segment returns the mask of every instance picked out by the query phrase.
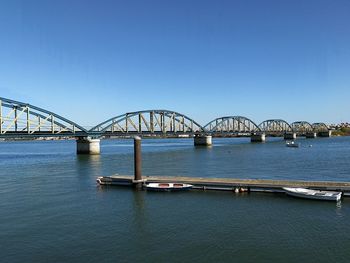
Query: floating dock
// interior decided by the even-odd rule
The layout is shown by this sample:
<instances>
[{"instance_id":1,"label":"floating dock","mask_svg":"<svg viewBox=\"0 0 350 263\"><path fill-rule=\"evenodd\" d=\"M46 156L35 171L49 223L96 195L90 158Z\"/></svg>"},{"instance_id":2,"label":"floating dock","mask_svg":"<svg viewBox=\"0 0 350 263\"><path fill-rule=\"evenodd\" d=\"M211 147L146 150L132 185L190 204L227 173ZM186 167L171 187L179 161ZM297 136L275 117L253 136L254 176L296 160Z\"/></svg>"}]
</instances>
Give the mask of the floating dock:
<instances>
[{"instance_id":1,"label":"floating dock","mask_svg":"<svg viewBox=\"0 0 350 263\"><path fill-rule=\"evenodd\" d=\"M99 177L98 182L102 185L114 185L133 186L142 184L159 182L163 183L167 182L180 183L184 183L193 185L193 189L202 190L232 191L236 192L238 191L265 192L284 192L283 187L293 187L310 188L320 190L338 191L343 193L344 196L350 196L350 182L313 181L283 180L244 179L222 178L185 177L179 176L143 176L143 180L135 180L134 176L122 175L114 175L110 176Z\"/></svg>"},{"instance_id":2,"label":"floating dock","mask_svg":"<svg viewBox=\"0 0 350 263\"><path fill-rule=\"evenodd\" d=\"M203 190L231 191L236 192L286 192L281 188L285 187L299 188L309 188L317 190L324 190L342 192L344 196L350 196L350 182L313 181L276 180L252 179L215 178L194 177L172 176L142 176L141 166L141 137L134 137L134 176L128 175L116 175L100 177L96 181L101 185L130 186L141 190L146 183L180 183L193 185L192 189Z\"/></svg>"}]
</instances>

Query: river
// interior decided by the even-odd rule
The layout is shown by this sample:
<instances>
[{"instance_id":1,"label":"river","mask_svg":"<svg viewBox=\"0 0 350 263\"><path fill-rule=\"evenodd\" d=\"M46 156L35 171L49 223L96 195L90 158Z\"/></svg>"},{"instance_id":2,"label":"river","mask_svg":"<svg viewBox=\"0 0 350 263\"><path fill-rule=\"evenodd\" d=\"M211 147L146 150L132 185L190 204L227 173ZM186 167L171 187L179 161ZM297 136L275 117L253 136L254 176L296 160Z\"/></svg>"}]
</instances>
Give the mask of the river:
<instances>
[{"instance_id":1,"label":"river","mask_svg":"<svg viewBox=\"0 0 350 263\"><path fill-rule=\"evenodd\" d=\"M76 156L75 141L28 141L0 142L0 232L1 262L249 262L350 262L350 198L344 198L341 203L305 200L288 197L284 194L259 193L237 194L228 192L194 191L179 193L155 193L120 187L101 187L96 185L96 177L103 175L122 174L133 174L133 140L101 140L101 156ZM350 181L350 136L329 138L299 139L300 148L287 148L282 138L268 138L268 142L251 144L248 138L214 139L212 147L194 147L192 139L144 139L142 143L143 175L160 175L242 178L344 181Z\"/></svg>"}]
</instances>

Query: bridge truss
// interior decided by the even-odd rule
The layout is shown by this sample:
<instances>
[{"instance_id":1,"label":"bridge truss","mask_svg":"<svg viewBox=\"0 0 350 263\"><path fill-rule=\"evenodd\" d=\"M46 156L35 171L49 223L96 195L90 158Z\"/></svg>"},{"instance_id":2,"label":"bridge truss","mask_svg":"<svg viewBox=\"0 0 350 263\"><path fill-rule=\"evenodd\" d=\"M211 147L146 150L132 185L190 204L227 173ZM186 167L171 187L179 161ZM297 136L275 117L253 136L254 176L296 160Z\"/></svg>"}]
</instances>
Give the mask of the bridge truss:
<instances>
[{"instance_id":1,"label":"bridge truss","mask_svg":"<svg viewBox=\"0 0 350 263\"><path fill-rule=\"evenodd\" d=\"M299 134L305 134L310 132L314 132L314 128L309 122L305 121L296 121L291 124L293 131Z\"/></svg>"},{"instance_id":2,"label":"bridge truss","mask_svg":"<svg viewBox=\"0 0 350 263\"><path fill-rule=\"evenodd\" d=\"M314 131L317 132L327 132L329 131L329 127L324 123L320 122L318 123L313 123L312 126Z\"/></svg>"},{"instance_id":3,"label":"bridge truss","mask_svg":"<svg viewBox=\"0 0 350 263\"><path fill-rule=\"evenodd\" d=\"M77 136L86 135L87 131L79 125L59 115L54 113L29 104L7 99L0 97L0 137L29 137L56 136Z\"/></svg>"},{"instance_id":4,"label":"bridge truss","mask_svg":"<svg viewBox=\"0 0 350 263\"><path fill-rule=\"evenodd\" d=\"M259 128L263 131L268 135L273 136L279 136L285 133L292 132L293 132L293 129L290 124L285 121L281 119L272 119L264 121L260 124L259 123Z\"/></svg>"},{"instance_id":5,"label":"bridge truss","mask_svg":"<svg viewBox=\"0 0 350 263\"><path fill-rule=\"evenodd\" d=\"M43 137L47 136L66 137L87 137L116 136L130 136L134 135L167 137L184 135L189 136L203 134L209 134L215 136L249 136L256 133L264 133L268 136L282 136L286 133L297 133L301 135L311 132L318 133L325 133L329 131L329 127L324 123L320 122L311 124L305 121L300 121L294 122L290 125L285 121L281 119L275 119L267 120L258 125L248 118L241 116L229 116L217 118L207 124L203 127L197 122L183 114L174 111L164 110L150 110L131 112L114 117L103 122L88 130L77 124L57 114L29 104L0 97L0 137L11 137L15 138L28 137Z\"/></svg>"},{"instance_id":6,"label":"bridge truss","mask_svg":"<svg viewBox=\"0 0 350 263\"><path fill-rule=\"evenodd\" d=\"M261 132L261 129L251 120L245 117L239 116L225 116L227 117L223 117L217 118L210 122L204 126L204 129L214 135L234 135L238 136L240 135L244 136L245 135L249 135L252 133Z\"/></svg>"},{"instance_id":7,"label":"bridge truss","mask_svg":"<svg viewBox=\"0 0 350 263\"><path fill-rule=\"evenodd\" d=\"M166 110L147 110L143 111L132 112L114 117L101 123L92 128L89 132L98 132L103 135L116 136L131 135L135 134L140 135L161 136L170 135L168 136L177 135L193 135L197 133L202 133L205 131L201 125L185 115L177 112Z\"/></svg>"}]
</instances>

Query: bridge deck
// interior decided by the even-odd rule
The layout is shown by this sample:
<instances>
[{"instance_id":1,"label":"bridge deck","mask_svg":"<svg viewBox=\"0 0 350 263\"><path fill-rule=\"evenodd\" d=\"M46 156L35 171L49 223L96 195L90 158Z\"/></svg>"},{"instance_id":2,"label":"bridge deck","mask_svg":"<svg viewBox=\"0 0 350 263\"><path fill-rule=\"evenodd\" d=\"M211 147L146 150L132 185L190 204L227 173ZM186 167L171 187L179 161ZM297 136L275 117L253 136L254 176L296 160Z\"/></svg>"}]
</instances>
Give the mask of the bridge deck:
<instances>
[{"instance_id":1,"label":"bridge deck","mask_svg":"<svg viewBox=\"0 0 350 263\"><path fill-rule=\"evenodd\" d=\"M147 176L143 178L145 182L166 182L185 183L192 184L196 189L217 190L226 190L231 191L238 187L248 188L252 191L283 192L282 187L297 187L310 188L324 190L335 190L344 192L345 195L350 195L350 182L319 181L309 181L287 180L275 180L253 179L216 178L189 177L175 176ZM115 175L111 176L107 176L102 179L103 183L113 185L127 184L131 185L134 183L133 176L121 175Z\"/></svg>"}]
</instances>

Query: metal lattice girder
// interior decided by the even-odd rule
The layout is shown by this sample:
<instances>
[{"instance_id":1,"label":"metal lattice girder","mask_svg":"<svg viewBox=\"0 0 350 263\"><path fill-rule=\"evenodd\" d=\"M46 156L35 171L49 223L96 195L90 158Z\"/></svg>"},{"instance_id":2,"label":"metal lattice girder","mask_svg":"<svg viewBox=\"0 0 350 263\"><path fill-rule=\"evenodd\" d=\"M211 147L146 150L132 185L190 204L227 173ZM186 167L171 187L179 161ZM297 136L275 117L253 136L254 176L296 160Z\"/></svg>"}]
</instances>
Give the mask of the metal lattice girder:
<instances>
[{"instance_id":1,"label":"metal lattice girder","mask_svg":"<svg viewBox=\"0 0 350 263\"><path fill-rule=\"evenodd\" d=\"M313 130L314 130L312 126L309 122L305 121L296 121L291 124L293 131L300 133L313 132Z\"/></svg>"},{"instance_id":2,"label":"metal lattice girder","mask_svg":"<svg viewBox=\"0 0 350 263\"><path fill-rule=\"evenodd\" d=\"M43 136L102 136L107 134L114 135L126 135L134 133L143 134L154 134L169 135L173 134L216 133L234 133L232 134L262 132L268 134L275 135L288 132L318 132L329 131L329 127L323 123L317 123L311 124L305 121L294 122L290 126L286 121L279 119L265 120L259 126L249 119L241 116L230 116L217 118L203 127L192 119L183 114L177 112L166 110L151 110L132 112L117 116L103 122L88 131L81 126L57 114L32 105L0 97L0 136L5 137L13 137L30 136L34 137Z\"/></svg>"},{"instance_id":3,"label":"metal lattice girder","mask_svg":"<svg viewBox=\"0 0 350 263\"><path fill-rule=\"evenodd\" d=\"M293 130L290 124L289 124L285 121L281 119L270 119L272 120L267 120L262 122L259 126L260 129L268 134L281 133L289 132L293 132Z\"/></svg>"},{"instance_id":4,"label":"metal lattice girder","mask_svg":"<svg viewBox=\"0 0 350 263\"><path fill-rule=\"evenodd\" d=\"M0 97L0 136L23 135L37 136L48 135L59 135L57 134L67 135L76 134L77 132L84 133L88 133L85 129L79 125L57 114L32 105Z\"/></svg>"},{"instance_id":5,"label":"metal lattice girder","mask_svg":"<svg viewBox=\"0 0 350 263\"><path fill-rule=\"evenodd\" d=\"M127 134L131 133L144 134L172 134L177 133L190 134L204 132L203 127L192 119L183 114L177 112L166 110L145 110L143 111L131 112L111 118L93 127L89 132L101 132L101 134Z\"/></svg>"},{"instance_id":6,"label":"metal lattice girder","mask_svg":"<svg viewBox=\"0 0 350 263\"><path fill-rule=\"evenodd\" d=\"M312 126L314 131L317 132L326 132L330 130L328 126L324 123L318 122L320 123L313 123Z\"/></svg>"},{"instance_id":7,"label":"metal lattice girder","mask_svg":"<svg viewBox=\"0 0 350 263\"><path fill-rule=\"evenodd\" d=\"M213 120L204 126L204 127L208 132L217 133L249 133L260 132L261 130L253 121L245 117L239 116L227 116L225 117L220 117Z\"/></svg>"}]
</instances>

